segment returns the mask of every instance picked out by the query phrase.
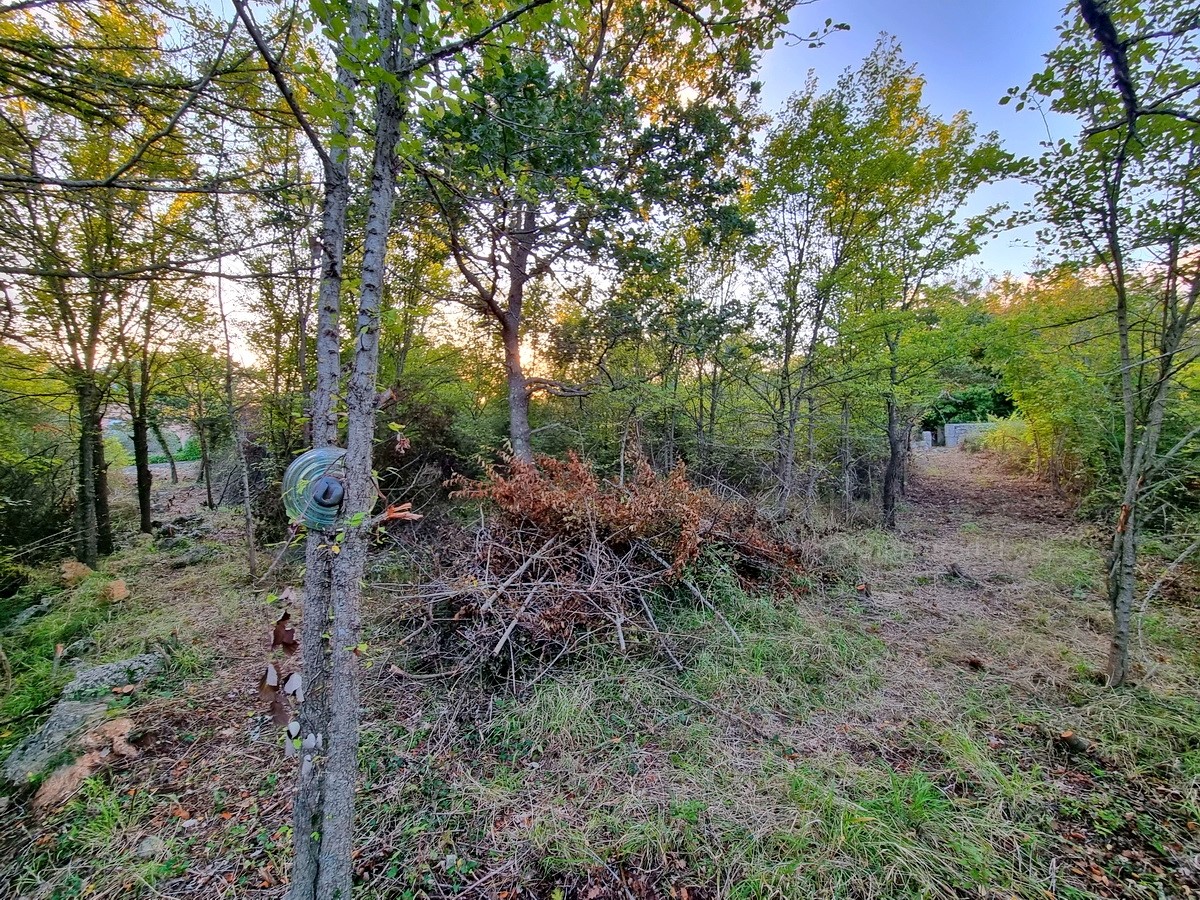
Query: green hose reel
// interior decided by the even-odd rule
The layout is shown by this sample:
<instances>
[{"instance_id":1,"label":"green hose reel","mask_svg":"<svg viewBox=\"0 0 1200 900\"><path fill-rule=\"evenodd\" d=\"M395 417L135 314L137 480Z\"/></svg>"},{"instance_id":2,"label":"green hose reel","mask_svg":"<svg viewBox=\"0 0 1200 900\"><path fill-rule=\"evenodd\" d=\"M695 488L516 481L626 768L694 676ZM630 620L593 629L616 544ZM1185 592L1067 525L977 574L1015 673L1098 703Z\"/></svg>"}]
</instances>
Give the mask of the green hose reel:
<instances>
[{"instance_id":1,"label":"green hose reel","mask_svg":"<svg viewBox=\"0 0 1200 900\"><path fill-rule=\"evenodd\" d=\"M332 529L339 516L345 495L345 450L337 447L325 447L307 451L295 459L286 469L282 483L282 497L290 522L303 524L323 532Z\"/></svg>"}]
</instances>

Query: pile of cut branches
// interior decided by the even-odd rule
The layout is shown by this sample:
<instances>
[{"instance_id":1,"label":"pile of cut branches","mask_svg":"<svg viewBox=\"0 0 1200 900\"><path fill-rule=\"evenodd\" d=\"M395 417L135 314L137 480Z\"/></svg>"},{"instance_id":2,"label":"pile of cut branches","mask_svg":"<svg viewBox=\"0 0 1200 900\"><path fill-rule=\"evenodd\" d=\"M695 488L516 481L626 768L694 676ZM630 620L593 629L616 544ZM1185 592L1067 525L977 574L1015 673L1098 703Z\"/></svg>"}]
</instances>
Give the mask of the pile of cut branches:
<instances>
[{"instance_id":1,"label":"pile of cut branches","mask_svg":"<svg viewBox=\"0 0 1200 900\"><path fill-rule=\"evenodd\" d=\"M457 631L479 657L512 657L527 650L544 659L548 648L561 654L589 639L610 640L624 651L632 634L652 634L677 667L680 662L655 623L654 602L685 598L714 608L688 573L705 548L718 545L736 569L760 577L767 573L799 571L795 549L771 536L752 508L724 501L689 482L682 464L665 476L657 476L644 460L634 460L633 477L622 484L600 479L589 465L573 455L564 460L541 458L535 466L511 460L503 470L493 467L480 480L457 479L451 484L456 498L483 502L489 511L468 544L441 552L444 564L436 580L421 587L421 600L449 603Z\"/></svg>"}]
</instances>

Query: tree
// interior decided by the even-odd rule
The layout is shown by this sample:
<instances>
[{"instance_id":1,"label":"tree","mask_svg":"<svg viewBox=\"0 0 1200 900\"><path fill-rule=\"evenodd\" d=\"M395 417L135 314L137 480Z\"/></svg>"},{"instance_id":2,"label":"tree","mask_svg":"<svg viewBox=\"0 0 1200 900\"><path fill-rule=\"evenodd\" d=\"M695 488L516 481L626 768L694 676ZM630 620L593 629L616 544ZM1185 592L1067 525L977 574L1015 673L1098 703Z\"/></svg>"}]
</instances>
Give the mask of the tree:
<instances>
[{"instance_id":1,"label":"tree","mask_svg":"<svg viewBox=\"0 0 1200 900\"><path fill-rule=\"evenodd\" d=\"M1004 100L1038 104L1079 121L1078 137L1048 143L1029 173L1037 189L1037 205L1048 224L1046 238L1059 246L1067 259L1104 281L1111 290L1111 318L1119 343L1120 401L1122 412L1120 502L1116 507L1106 576L1113 631L1108 666L1109 684L1120 687L1131 675L1129 644L1137 584L1138 546L1147 496L1172 459L1200 435L1194 426L1165 454L1159 453L1163 425L1180 392L1180 374L1195 362L1200 289L1200 200L1195 170L1200 160L1200 28L1194 9L1161 0L1079 0L1063 27L1061 43L1047 58L1047 69L1034 76L1025 90L1013 89Z\"/></svg>"},{"instance_id":2,"label":"tree","mask_svg":"<svg viewBox=\"0 0 1200 900\"><path fill-rule=\"evenodd\" d=\"M977 187L1007 170L1008 160L993 134L979 138L965 111L943 121L922 105L924 81L901 57L898 45L883 40L858 72L839 87L855 100L849 120L854 123L860 163L846 175L852 182L861 177L874 188L860 211L870 224L869 233L862 236L849 278L847 301L838 312L837 325L843 337L852 333L859 349L874 345L880 357L872 370L883 378L878 388L885 406L888 452L883 482L882 507L885 527L895 527L897 501L904 468L908 434L920 410L906 402L906 382L915 374L929 371L928 363L905 365L902 347L907 330L919 326L920 309L937 278L977 250L978 241L988 229L993 211L964 217L963 206ZM860 197L851 189L848 195L857 203Z\"/></svg>"},{"instance_id":3,"label":"tree","mask_svg":"<svg viewBox=\"0 0 1200 900\"><path fill-rule=\"evenodd\" d=\"M429 157L416 167L439 211L442 236L467 287L458 299L499 331L507 375L511 446L515 459L532 462L530 395L539 390L562 393L567 386L527 375L522 357L528 288L569 261L585 265L620 247L636 247L648 221L677 210L712 229L723 228L739 181L722 163L740 149L746 119L742 103L757 56L778 34L786 15L786 4L766 3L752 13L739 2L710 4L702 15L669 0L640 4L604 0L584 5L578 18L558 18L531 46L514 51L496 70L467 77L469 100L428 127ZM670 46L670 66L660 55Z\"/></svg>"},{"instance_id":4,"label":"tree","mask_svg":"<svg viewBox=\"0 0 1200 900\"><path fill-rule=\"evenodd\" d=\"M464 7L445 17L433 18L421 3L380 1L371 35L367 37L368 6L361 0L352 0L347 8L322 4L316 17L333 40L337 74L333 82L315 85L330 125L330 140L322 141L300 105L284 71L243 0L236 0L237 12L292 111L321 159L324 181L317 349L317 381L313 403L313 439L318 447L337 443L337 402L340 392L340 305L352 171L350 147L358 85L364 81L375 95L369 164L361 176L366 188L366 212L349 373L345 391L347 424L345 494L337 542L315 531L308 534L302 635L305 693L299 722L303 754L295 807L295 856L289 898L349 897L352 880L351 847L358 743L360 606L363 574L372 529L381 520L369 518L378 496L372 470L383 285L401 140L405 118L419 91L431 88L425 70L435 62L457 58L487 39L494 42L477 62L490 69L523 27L536 25L529 13L547 3L534 0L490 18L484 10ZM389 508L384 516L404 516Z\"/></svg>"}]
</instances>

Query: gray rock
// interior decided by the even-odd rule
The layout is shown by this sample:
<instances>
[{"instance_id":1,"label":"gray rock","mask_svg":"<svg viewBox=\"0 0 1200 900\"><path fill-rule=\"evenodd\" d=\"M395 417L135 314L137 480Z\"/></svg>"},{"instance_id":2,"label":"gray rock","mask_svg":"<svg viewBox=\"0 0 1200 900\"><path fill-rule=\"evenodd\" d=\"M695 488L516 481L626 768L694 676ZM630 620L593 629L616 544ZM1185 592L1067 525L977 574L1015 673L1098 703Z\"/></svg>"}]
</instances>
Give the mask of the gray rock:
<instances>
[{"instance_id":1,"label":"gray rock","mask_svg":"<svg viewBox=\"0 0 1200 900\"><path fill-rule=\"evenodd\" d=\"M103 716L107 706L107 702L95 700L89 701L63 700L56 704L49 718L38 731L24 739L5 760L2 771L4 779L15 784L24 784L33 776L41 773L53 759L69 747L74 737L86 727Z\"/></svg>"},{"instance_id":2,"label":"gray rock","mask_svg":"<svg viewBox=\"0 0 1200 900\"><path fill-rule=\"evenodd\" d=\"M157 654L149 653L127 659L84 669L77 674L64 690L63 697L67 700L78 700L109 692L112 688L138 682L158 672L163 666L163 657Z\"/></svg>"},{"instance_id":3,"label":"gray rock","mask_svg":"<svg viewBox=\"0 0 1200 900\"><path fill-rule=\"evenodd\" d=\"M208 547L198 547L178 557L171 562L171 568L176 569L180 569L203 562L215 556L215 550Z\"/></svg>"},{"instance_id":4,"label":"gray rock","mask_svg":"<svg viewBox=\"0 0 1200 900\"><path fill-rule=\"evenodd\" d=\"M97 645L95 640L90 637L84 637L72 642L65 647L61 658L68 660L79 658L95 650Z\"/></svg>"},{"instance_id":5,"label":"gray rock","mask_svg":"<svg viewBox=\"0 0 1200 900\"><path fill-rule=\"evenodd\" d=\"M142 859L158 859L164 857L167 853L169 848L165 840L159 836L155 835L151 835L144 838L139 844L135 851L137 856Z\"/></svg>"},{"instance_id":6,"label":"gray rock","mask_svg":"<svg viewBox=\"0 0 1200 900\"><path fill-rule=\"evenodd\" d=\"M29 622L34 618L47 612L51 609L51 602L48 597L40 602L29 607L16 614L12 619L8 627L9 630L15 630L23 626Z\"/></svg>"}]
</instances>

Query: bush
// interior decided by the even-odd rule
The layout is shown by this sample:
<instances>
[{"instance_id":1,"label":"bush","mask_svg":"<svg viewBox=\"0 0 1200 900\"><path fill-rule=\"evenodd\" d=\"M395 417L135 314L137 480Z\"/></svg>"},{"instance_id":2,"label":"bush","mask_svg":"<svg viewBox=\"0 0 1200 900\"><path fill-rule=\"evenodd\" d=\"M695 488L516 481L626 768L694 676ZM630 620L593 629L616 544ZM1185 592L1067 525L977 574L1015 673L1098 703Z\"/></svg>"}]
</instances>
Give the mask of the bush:
<instances>
[{"instance_id":1,"label":"bush","mask_svg":"<svg viewBox=\"0 0 1200 900\"><path fill-rule=\"evenodd\" d=\"M187 461L193 461L201 459L201 450L199 441L197 437L193 436L184 443L179 451L174 454L174 458L176 462ZM153 464L166 463L170 461L165 454L154 454L149 457L149 462Z\"/></svg>"},{"instance_id":2,"label":"bush","mask_svg":"<svg viewBox=\"0 0 1200 900\"><path fill-rule=\"evenodd\" d=\"M123 468L133 465L134 460L131 454L120 440L114 436L110 435L104 437L103 441L105 462L111 468Z\"/></svg>"}]
</instances>

